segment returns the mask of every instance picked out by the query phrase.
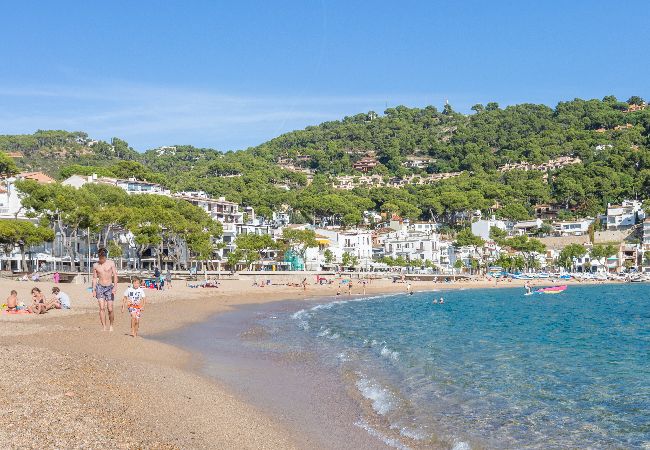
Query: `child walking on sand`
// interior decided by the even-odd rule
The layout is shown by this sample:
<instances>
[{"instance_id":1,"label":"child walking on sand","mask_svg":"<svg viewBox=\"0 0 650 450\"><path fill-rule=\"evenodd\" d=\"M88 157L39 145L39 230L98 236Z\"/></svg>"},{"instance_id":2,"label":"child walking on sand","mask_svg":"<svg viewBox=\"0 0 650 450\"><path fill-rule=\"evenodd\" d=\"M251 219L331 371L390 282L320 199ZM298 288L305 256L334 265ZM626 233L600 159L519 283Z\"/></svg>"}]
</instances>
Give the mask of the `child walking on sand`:
<instances>
[{"instance_id":1,"label":"child walking on sand","mask_svg":"<svg viewBox=\"0 0 650 450\"><path fill-rule=\"evenodd\" d=\"M128 307L128 311L131 317L131 337L137 337L141 313L144 309L145 303L145 292L140 286L140 278L133 278L132 287L127 288L124 293L121 310L124 312L125 306Z\"/></svg>"}]
</instances>

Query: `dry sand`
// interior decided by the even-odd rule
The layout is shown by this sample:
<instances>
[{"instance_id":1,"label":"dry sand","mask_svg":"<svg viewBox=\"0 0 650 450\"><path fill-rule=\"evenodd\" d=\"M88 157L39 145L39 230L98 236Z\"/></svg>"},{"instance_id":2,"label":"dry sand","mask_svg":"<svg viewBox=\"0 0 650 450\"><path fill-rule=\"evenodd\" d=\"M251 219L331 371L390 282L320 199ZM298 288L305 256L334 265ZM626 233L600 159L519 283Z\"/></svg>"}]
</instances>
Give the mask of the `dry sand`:
<instances>
[{"instance_id":1,"label":"dry sand","mask_svg":"<svg viewBox=\"0 0 650 450\"><path fill-rule=\"evenodd\" d=\"M337 286L308 286L307 292L297 287L278 286L254 287L250 280L222 281L220 288L190 288L180 281L175 281L173 289L164 291L147 290L148 304L143 314L139 338L129 337L129 316L119 311L120 302L116 302L115 332L101 332L96 303L83 285L63 284L59 286L72 298L72 311L51 311L44 315L0 316L0 365L2 372L0 379L0 442L11 448L235 448L239 449L296 448L295 432L235 396L222 385L199 374L186 351L146 338L149 336L203 320L212 314L230 310L234 305L267 303L274 301L336 295ZM7 295L12 288L18 291L19 299L29 303L29 290L36 284L48 295L53 284L0 280L0 295ZM494 281L446 284L412 282L413 290L496 287ZM403 292L406 285L376 279L366 287L366 293ZM522 286L523 282L501 282L497 287ZM360 294L363 288L355 282L353 293ZM118 290L120 296L127 285L121 285ZM346 297L347 289L342 289L342 297Z\"/></svg>"}]
</instances>

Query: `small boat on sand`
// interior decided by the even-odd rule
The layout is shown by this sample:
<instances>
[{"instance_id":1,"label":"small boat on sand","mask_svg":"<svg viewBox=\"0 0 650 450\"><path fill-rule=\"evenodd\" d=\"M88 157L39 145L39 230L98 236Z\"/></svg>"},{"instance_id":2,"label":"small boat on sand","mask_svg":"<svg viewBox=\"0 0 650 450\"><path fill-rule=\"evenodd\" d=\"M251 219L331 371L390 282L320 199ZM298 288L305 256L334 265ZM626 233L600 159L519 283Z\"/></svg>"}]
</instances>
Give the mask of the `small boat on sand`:
<instances>
[{"instance_id":1,"label":"small boat on sand","mask_svg":"<svg viewBox=\"0 0 650 450\"><path fill-rule=\"evenodd\" d=\"M537 289L535 292L545 294L558 294L563 292L567 289L568 285L560 285L558 286L554 286Z\"/></svg>"}]
</instances>

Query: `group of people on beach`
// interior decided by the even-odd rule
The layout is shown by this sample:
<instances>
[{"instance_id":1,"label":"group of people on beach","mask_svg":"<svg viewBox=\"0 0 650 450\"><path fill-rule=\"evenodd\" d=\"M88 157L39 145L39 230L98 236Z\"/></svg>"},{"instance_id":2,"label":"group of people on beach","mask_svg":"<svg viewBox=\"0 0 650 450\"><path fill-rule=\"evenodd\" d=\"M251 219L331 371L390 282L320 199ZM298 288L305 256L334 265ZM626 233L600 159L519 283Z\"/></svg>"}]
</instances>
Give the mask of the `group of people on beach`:
<instances>
[{"instance_id":1,"label":"group of people on beach","mask_svg":"<svg viewBox=\"0 0 650 450\"><path fill-rule=\"evenodd\" d=\"M118 278L117 269L113 261L107 258L108 253L105 248L98 249L98 262L93 265L93 272L92 287L93 297L98 301L100 322L104 331L108 328L112 333L114 322L114 301L117 290ZM131 318L131 336L137 337L141 318L141 314L145 307L146 297L145 293L141 286L141 280L135 277L132 281L132 285L125 290L122 299L121 312L127 310Z\"/></svg>"},{"instance_id":2,"label":"group of people on beach","mask_svg":"<svg viewBox=\"0 0 650 450\"><path fill-rule=\"evenodd\" d=\"M154 283L157 290L165 290L165 288L170 289L172 288L172 278L171 271L168 269L166 274L161 271L158 267L155 267L154 272Z\"/></svg>"},{"instance_id":3,"label":"group of people on beach","mask_svg":"<svg viewBox=\"0 0 650 450\"><path fill-rule=\"evenodd\" d=\"M92 296L98 301L100 323L104 331L108 330L113 331L114 319L114 303L118 281L118 274L114 262L107 257L109 252L104 248L99 248L98 253L98 261L93 265L92 288ZM32 303L28 306L18 300L18 294L16 290L12 290L6 301L6 309L8 313L18 313L22 312L36 314L43 314L52 309L71 309L70 297L57 286L53 286L51 297L47 298L40 288L34 286L31 291ZM134 278L131 285L123 292L121 309L123 313L127 309L131 319L131 336L137 337L141 315L144 309L146 295L142 288L140 279ZM160 274L160 281L168 277ZM57 276L54 282L58 282Z\"/></svg>"},{"instance_id":4,"label":"group of people on beach","mask_svg":"<svg viewBox=\"0 0 650 450\"><path fill-rule=\"evenodd\" d=\"M52 309L71 309L70 297L59 288L55 286L52 289L50 298L46 298L45 294L37 287L32 288L31 293L32 299L32 303L28 306L18 300L18 294L16 290L12 290L6 300L6 310L11 313L13 312L26 311L33 314L43 314Z\"/></svg>"}]
</instances>

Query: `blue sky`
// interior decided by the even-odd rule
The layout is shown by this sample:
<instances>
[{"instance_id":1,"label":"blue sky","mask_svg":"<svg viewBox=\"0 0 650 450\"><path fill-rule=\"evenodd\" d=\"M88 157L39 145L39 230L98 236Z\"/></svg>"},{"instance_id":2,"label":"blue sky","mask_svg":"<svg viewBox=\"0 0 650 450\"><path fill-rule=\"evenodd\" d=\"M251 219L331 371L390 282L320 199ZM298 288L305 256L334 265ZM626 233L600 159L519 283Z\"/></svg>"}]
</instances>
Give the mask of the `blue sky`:
<instances>
[{"instance_id":1,"label":"blue sky","mask_svg":"<svg viewBox=\"0 0 650 450\"><path fill-rule=\"evenodd\" d=\"M162 145L189 144L226 150L256 145L283 132L369 110L383 111L386 106L442 106L447 98L455 109L467 112L474 103L496 101L503 105L525 102L554 104L571 98L600 98L611 93L624 100L633 94L649 98L650 9L645 1L608 2L583 0L534 2L520 1L222 1L74 1L44 2L3 2L0 13L0 134L29 133L37 129L83 130L98 138L122 137L139 151Z\"/></svg>"}]
</instances>

